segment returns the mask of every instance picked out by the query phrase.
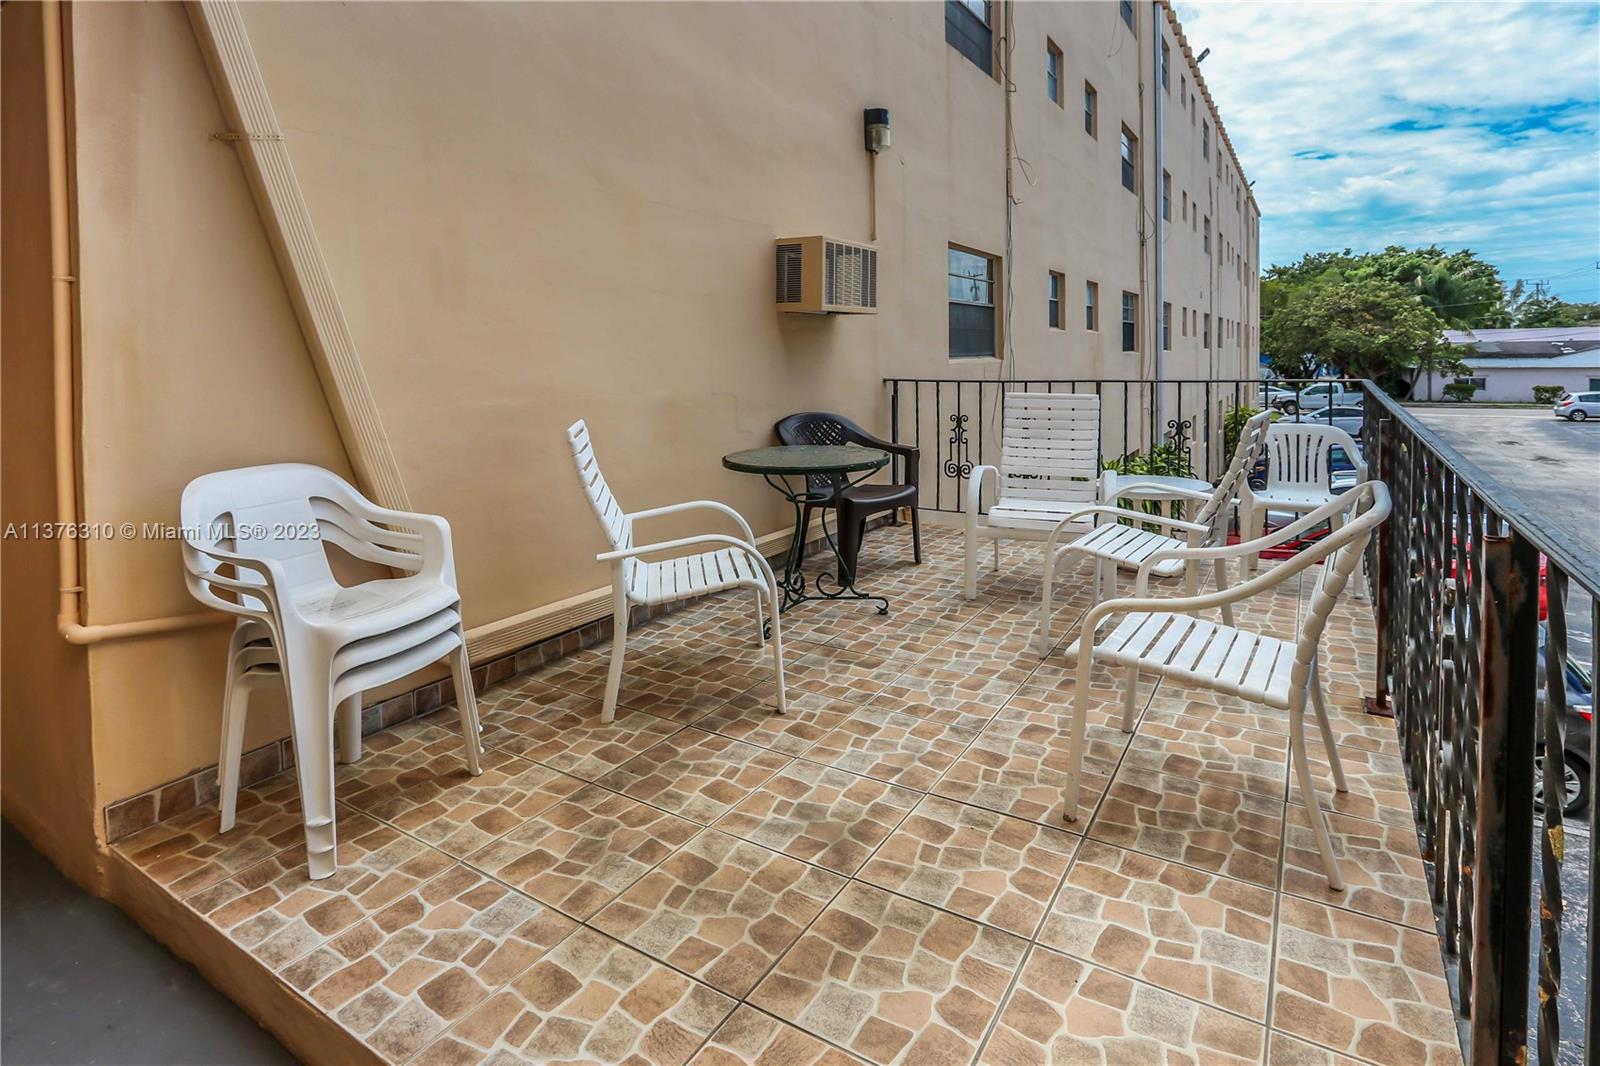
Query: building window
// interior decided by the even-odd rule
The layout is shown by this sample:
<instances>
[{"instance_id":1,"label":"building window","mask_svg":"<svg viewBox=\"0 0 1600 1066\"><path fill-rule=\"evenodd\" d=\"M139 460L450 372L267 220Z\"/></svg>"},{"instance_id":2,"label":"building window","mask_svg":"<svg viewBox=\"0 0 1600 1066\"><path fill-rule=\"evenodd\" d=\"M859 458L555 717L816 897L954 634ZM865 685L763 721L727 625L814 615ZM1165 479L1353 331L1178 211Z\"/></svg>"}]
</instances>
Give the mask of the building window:
<instances>
[{"instance_id":1,"label":"building window","mask_svg":"<svg viewBox=\"0 0 1600 1066\"><path fill-rule=\"evenodd\" d=\"M1172 312L1172 305L1169 303L1163 303L1163 350L1171 350L1172 346L1171 324Z\"/></svg>"},{"instance_id":2,"label":"building window","mask_svg":"<svg viewBox=\"0 0 1600 1066\"><path fill-rule=\"evenodd\" d=\"M1600 378L1590 378L1589 380L1588 387L1590 391L1600 391Z\"/></svg>"},{"instance_id":3,"label":"building window","mask_svg":"<svg viewBox=\"0 0 1600 1066\"><path fill-rule=\"evenodd\" d=\"M1135 16L1135 10L1132 0L1120 0L1120 13L1123 20L1127 25L1130 30L1136 33Z\"/></svg>"},{"instance_id":4,"label":"building window","mask_svg":"<svg viewBox=\"0 0 1600 1066\"><path fill-rule=\"evenodd\" d=\"M1084 129L1092 137L1097 137L1097 92L1091 83L1085 82L1084 89Z\"/></svg>"},{"instance_id":5,"label":"building window","mask_svg":"<svg viewBox=\"0 0 1600 1066\"><path fill-rule=\"evenodd\" d=\"M1482 377L1455 377L1455 383L1469 383L1478 391L1484 391L1486 388L1486 378Z\"/></svg>"},{"instance_id":6,"label":"building window","mask_svg":"<svg viewBox=\"0 0 1600 1066\"><path fill-rule=\"evenodd\" d=\"M1163 170L1162 185L1162 215L1163 219L1170 222L1171 218L1170 203L1171 180L1169 172Z\"/></svg>"},{"instance_id":7,"label":"building window","mask_svg":"<svg viewBox=\"0 0 1600 1066\"><path fill-rule=\"evenodd\" d=\"M975 64L987 75L993 76L993 40L990 5L986 0L945 0L945 31L947 43Z\"/></svg>"},{"instance_id":8,"label":"building window","mask_svg":"<svg viewBox=\"0 0 1600 1066\"><path fill-rule=\"evenodd\" d=\"M1188 93L1187 80L1185 75L1180 75L1180 107L1187 107Z\"/></svg>"},{"instance_id":9,"label":"building window","mask_svg":"<svg viewBox=\"0 0 1600 1066\"><path fill-rule=\"evenodd\" d=\"M1170 46L1164 38L1161 44L1161 60L1160 79L1163 89L1170 94Z\"/></svg>"},{"instance_id":10,"label":"building window","mask_svg":"<svg viewBox=\"0 0 1600 1066\"><path fill-rule=\"evenodd\" d=\"M1053 329L1063 329L1062 302L1064 291L1064 275L1052 270L1049 274L1048 295L1048 317L1049 327Z\"/></svg>"},{"instance_id":11,"label":"building window","mask_svg":"<svg viewBox=\"0 0 1600 1066\"><path fill-rule=\"evenodd\" d=\"M1202 155L1204 159L1209 159L1210 143L1210 129L1208 121L1202 121Z\"/></svg>"},{"instance_id":12,"label":"building window","mask_svg":"<svg viewBox=\"0 0 1600 1066\"><path fill-rule=\"evenodd\" d=\"M1124 291L1122 295L1122 351L1127 352L1137 351L1138 346L1138 298L1136 294Z\"/></svg>"},{"instance_id":13,"label":"building window","mask_svg":"<svg viewBox=\"0 0 1600 1066\"><path fill-rule=\"evenodd\" d=\"M1211 348L1211 313L1206 313L1203 317L1202 347L1208 350Z\"/></svg>"},{"instance_id":14,"label":"building window","mask_svg":"<svg viewBox=\"0 0 1600 1066\"><path fill-rule=\"evenodd\" d=\"M1121 176L1124 187L1130 191L1136 191L1138 159L1138 138L1124 125L1121 129Z\"/></svg>"},{"instance_id":15,"label":"building window","mask_svg":"<svg viewBox=\"0 0 1600 1066\"><path fill-rule=\"evenodd\" d=\"M1189 216L1189 204L1186 190L1181 193L1182 215L1182 219L1187 221Z\"/></svg>"},{"instance_id":16,"label":"building window","mask_svg":"<svg viewBox=\"0 0 1600 1066\"><path fill-rule=\"evenodd\" d=\"M1085 292L1085 323L1087 331L1098 331L1098 284L1093 281L1087 281Z\"/></svg>"},{"instance_id":17,"label":"building window","mask_svg":"<svg viewBox=\"0 0 1600 1066\"><path fill-rule=\"evenodd\" d=\"M1208 257L1211 253L1211 223L1208 215L1203 221L1203 251Z\"/></svg>"},{"instance_id":18,"label":"building window","mask_svg":"<svg viewBox=\"0 0 1600 1066\"><path fill-rule=\"evenodd\" d=\"M1048 97L1059 105L1064 106L1064 100L1062 83L1063 61L1063 54L1060 48L1052 41L1047 39L1047 91Z\"/></svg>"},{"instance_id":19,"label":"building window","mask_svg":"<svg viewBox=\"0 0 1600 1066\"><path fill-rule=\"evenodd\" d=\"M949 345L951 358L992 358L996 356L997 321L995 297L997 274L997 259L992 256L952 246L948 250Z\"/></svg>"}]
</instances>

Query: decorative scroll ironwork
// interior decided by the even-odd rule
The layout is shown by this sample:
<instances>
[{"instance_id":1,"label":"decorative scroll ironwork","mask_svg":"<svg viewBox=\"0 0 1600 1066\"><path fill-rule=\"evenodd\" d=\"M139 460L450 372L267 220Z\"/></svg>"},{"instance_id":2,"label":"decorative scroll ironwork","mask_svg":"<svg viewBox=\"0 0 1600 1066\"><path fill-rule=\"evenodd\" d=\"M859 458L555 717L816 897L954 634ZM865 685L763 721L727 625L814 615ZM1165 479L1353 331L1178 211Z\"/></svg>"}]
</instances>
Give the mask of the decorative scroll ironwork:
<instances>
[{"instance_id":1,"label":"decorative scroll ironwork","mask_svg":"<svg viewBox=\"0 0 1600 1066\"><path fill-rule=\"evenodd\" d=\"M950 415L951 429L948 445L948 454L943 465L946 476L961 480L969 477L973 468L968 449L968 435L966 425L970 418L966 414L956 413Z\"/></svg>"},{"instance_id":2,"label":"decorative scroll ironwork","mask_svg":"<svg viewBox=\"0 0 1600 1066\"><path fill-rule=\"evenodd\" d=\"M1186 461L1192 465L1192 455L1191 436L1193 428L1193 419L1170 419L1166 425L1166 439L1169 445L1173 446L1184 455Z\"/></svg>"}]
</instances>

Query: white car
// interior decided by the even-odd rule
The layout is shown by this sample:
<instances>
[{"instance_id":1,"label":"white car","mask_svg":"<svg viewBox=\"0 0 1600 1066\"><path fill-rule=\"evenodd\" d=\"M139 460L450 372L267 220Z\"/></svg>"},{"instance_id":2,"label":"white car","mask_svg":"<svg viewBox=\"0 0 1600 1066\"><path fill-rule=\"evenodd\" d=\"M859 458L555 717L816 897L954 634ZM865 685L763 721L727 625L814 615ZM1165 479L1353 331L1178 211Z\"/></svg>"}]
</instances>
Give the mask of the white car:
<instances>
[{"instance_id":1,"label":"white car","mask_svg":"<svg viewBox=\"0 0 1600 1066\"><path fill-rule=\"evenodd\" d=\"M1360 406L1364 400L1364 394L1360 387L1336 381L1322 382L1306 387L1296 394L1273 404L1291 415L1299 411L1338 405L1349 406Z\"/></svg>"},{"instance_id":2,"label":"white car","mask_svg":"<svg viewBox=\"0 0 1600 1066\"><path fill-rule=\"evenodd\" d=\"M1592 417L1600 418L1600 392L1565 393L1552 408L1554 414L1570 421L1583 421Z\"/></svg>"},{"instance_id":3,"label":"white car","mask_svg":"<svg viewBox=\"0 0 1600 1066\"><path fill-rule=\"evenodd\" d=\"M1304 412L1300 419L1307 422L1327 423L1344 431L1359 442L1364 428L1364 409L1358 406L1334 405Z\"/></svg>"}]
</instances>

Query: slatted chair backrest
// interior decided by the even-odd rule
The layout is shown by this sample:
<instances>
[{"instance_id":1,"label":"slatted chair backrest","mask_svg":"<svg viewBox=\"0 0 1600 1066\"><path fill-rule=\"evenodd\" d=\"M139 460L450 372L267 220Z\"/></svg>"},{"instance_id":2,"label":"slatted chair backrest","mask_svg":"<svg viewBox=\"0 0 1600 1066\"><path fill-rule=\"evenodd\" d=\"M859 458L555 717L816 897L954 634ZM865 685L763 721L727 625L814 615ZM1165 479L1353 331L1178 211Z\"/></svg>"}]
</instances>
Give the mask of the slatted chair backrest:
<instances>
[{"instance_id":1,"label":"slatted chair backrest","mask_svg":"<svg viewBox=\"0 0 1600 1066\"><path fill-rule=\"evenodd\" d=\"M1362 482L1339 499L1349 501L1355 509L1356 515L1304 554L1323 557L1323 565L1297 635L1295 660L1291 677L1291 687L1304 684L1332 611L1356 569L1374 531L1390 514L1392 501L1387 487L1382 481Z\"/></svg>"},{"instance_id":2,"label":"slatted chair backrest","mask_svg":"<svg viewBox=\"0 0 1600 1066\"><path fill-rule=\"evenodd\" d=\"M1249 419L1241 428L1229 466L1215 486L1214 492L1195 517L1194 521L1208 526L1204 544L1226 543L1232 504L1239 496L1251 471L1255 469L1266 447L1268 433L1273 417L1273 411L1262 411Z\"/></svg>"},{"instance_id":3,"label":"slatted chair backrest","mask_svg":"<svg viewBox=\"0 0 1600 1066\"><path fill-rule=\"evenodd\" d=\"M1336 427L1307 422L1278 422L1271 424L1266 441L1266 487L1310 487L1323 490L1329 489L1331 482L1331 453L1334 447L1342 448L1348 460L1354 460L1359 454L1354 442L1348 433Z\"/></svg>"},{"instance_id":4,"label":"slatted chair backrest","mask_svg":"<svg viewBox=\"0 0 1600 1066\"><path fill-rule=\"evenodd\" d=\"M778 422L775 428L780 441L787 446L800 445L841 446L852 442L861 443L859 429L842 417L824 412L804 412L788 416ZM838 474L809 474L807 478L807 491L813 493L831 493L835 488L849 486L849 476Z\"/></svg>"},{"instance_id":5,"label":"slatted chair backrest","mask_svg":"<svg viewBox=\"0 0 1600 1066\"><path fill-rule=\"evenodd\" d=\"M570 426L567 432L576 468L590 504L610 545L610 550L619 550L633 547L632 523L613 495L599 467L585 422L581 419ZM632 559L625 561L625 569L631 572L635 563Z\"/></svg>"},{"instance_id":6,"label":"slatted chair backrest","mask_svg":"<svg viewBox=\"0 0 1600 1066\"><path fill-rule=\"evenodd\" d=\"M1002 454L999 466L1000 496L1090 506L1098 502L1100 426L1100 398L1094 394L1009 392L1004 396Z\"/></svg>"}]
</instances>

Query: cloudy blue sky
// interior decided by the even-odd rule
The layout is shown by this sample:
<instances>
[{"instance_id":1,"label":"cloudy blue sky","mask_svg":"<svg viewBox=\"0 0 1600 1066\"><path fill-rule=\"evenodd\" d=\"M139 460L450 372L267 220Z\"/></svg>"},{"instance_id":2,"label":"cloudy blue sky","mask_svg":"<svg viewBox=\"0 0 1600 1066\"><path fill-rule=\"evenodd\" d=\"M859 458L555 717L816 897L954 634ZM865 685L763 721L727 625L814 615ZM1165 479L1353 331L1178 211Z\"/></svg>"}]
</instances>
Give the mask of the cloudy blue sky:
<instances>
[{"instance_id":1,"label":"cloudy blue sky","mask_svg":"<svg viewBox=\"0 0 1600 1066\"><path fill-rule=\"evenodd\" d=\"M1361 252L1393 243L1469 247L1498 266L1505 279L1549 280L1551 290L1570 300L1600 301L1600 4L1579 0L1557 3L1242 3L1223 0L1189 0L1176 6L1191 48L1214 50L1201 67L1262 211L1262 262L1268 265L1296 260L1303 252L1351 247Z\"/></svg>"}]
</instances>

